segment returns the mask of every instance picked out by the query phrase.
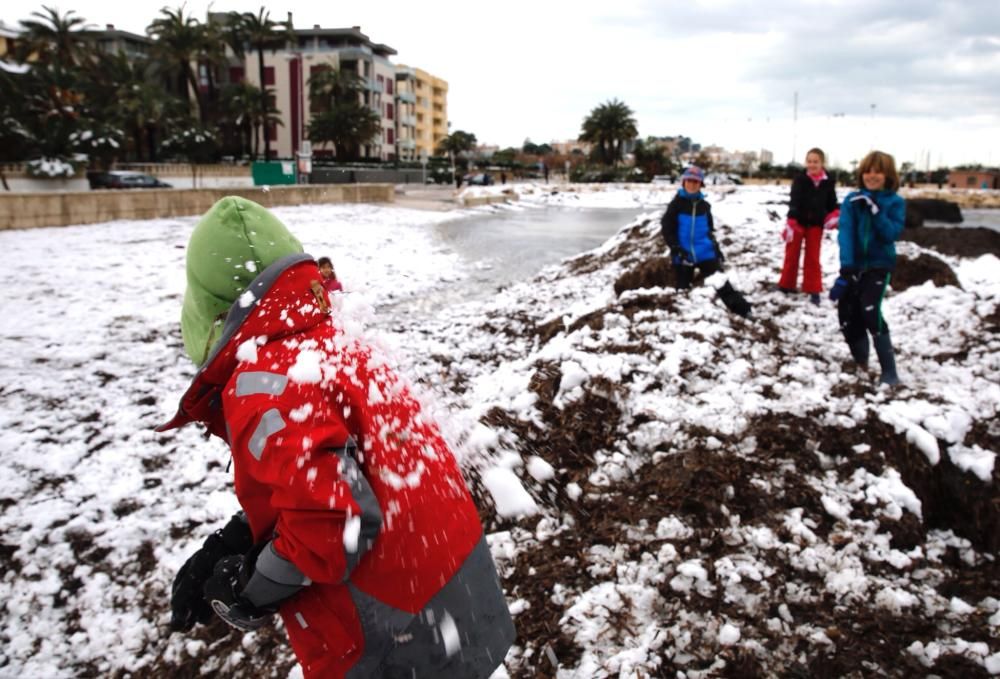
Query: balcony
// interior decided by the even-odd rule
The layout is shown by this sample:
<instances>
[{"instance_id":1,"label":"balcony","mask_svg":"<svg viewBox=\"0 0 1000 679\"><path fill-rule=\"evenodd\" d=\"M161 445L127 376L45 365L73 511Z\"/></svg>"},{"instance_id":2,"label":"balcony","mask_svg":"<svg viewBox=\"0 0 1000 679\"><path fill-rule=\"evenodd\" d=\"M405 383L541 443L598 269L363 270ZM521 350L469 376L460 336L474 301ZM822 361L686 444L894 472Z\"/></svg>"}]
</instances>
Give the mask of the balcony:
<instances>
[{"instance_id":1,"label":"balcony","mask_svg":"<svg viewBox=\"0 0 1000 679\"><path fill-rule=\"evenodd\" d=\"M411 150L416 148L416 144L415 140L411 139L400 139L396 142L400 150Z\"/></svg>"},{"instance_id":2,"label":"balcony","mask_svg":"<svg viewBox=\"0 0 1000 679\"><path fill-rule=\"evenodd\" d=\"M363 78L364 88L372 92L377 93L384 93L384 84L380 84L375 80L371 78Z\"/></svg>"},{"instance_id":3,"label":"balcony","mask_svg":"<svg viewBox=\"0 0 1000 679\"><path fill-rule=\"evenodd\" d=\"M400 102L405 103L416 103L416 96L413 92L405 91L398 91L397 94L397 98Z\"/></svg>"},{"instance_id":4,"label":"balcony","mask_svg":"<svg viewBox=\"0 0 1000 679\"><path fill-rule=\"evenodd\" d=\"M417 120L415 116L407 115L401 115L399 118L400 125L413 127L417 125Z\"/></svg>"},{"instance_id":5,"label":"balcony","mask_svg":"<svg viewBox=\"0 0 1000 679\"><path fill-rule=\"evenodd\" d=\"M411 68L397 68L396 73L396 80L411 80L416 78L415 71Z\"/></svg>"},{"instance_id":6,"label":"balcony","mask_svg":"<svg viewBox=\"0 0 1000 679\"><path fill-rule=\"evenodd\" d=\"M373 54L371 48L364 46L341 47L321 46L320 51L333 52L337 52L340 60L370 60Z\"/></svg>"}]
</instances>

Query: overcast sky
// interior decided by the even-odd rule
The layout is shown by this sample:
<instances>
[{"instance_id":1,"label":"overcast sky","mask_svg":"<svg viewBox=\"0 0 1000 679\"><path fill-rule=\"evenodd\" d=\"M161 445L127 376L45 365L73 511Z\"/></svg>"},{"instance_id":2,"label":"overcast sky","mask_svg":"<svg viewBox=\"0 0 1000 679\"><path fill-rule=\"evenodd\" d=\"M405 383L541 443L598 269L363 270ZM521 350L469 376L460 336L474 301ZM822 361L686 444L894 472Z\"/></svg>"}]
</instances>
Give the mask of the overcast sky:
<instances>
[{"instance_id":1,"label":"overcast sky","mask_svg":"<svg viewBox=\"0 0 1000 679\"><path fill-rule=\"evenodd\" d=\"M577 0L570 2L507 0L502 2L385 0L326 3L287 0L266 5L276 20L292 10L296 28L359 26L373 41L388 44L399 52L394 61L423 68L449 81L449 116L453 128L473 132L480 142L519 147L526 137L537 143L575 138L588 111L603 101L618 97L633 109L641 136L688 135L696 142L743 150L771 149L778 163L801 157L810 146L823 146L833 163L845 166L874 146L920 166L977 162L1000 165L1000 0L739 1L735 0ZM59 1L48 4L75 12L97 26L109 23L141 34L163 6L176 7L181 3L133 0L121 5L103 0ZM10 25L41 6L5 2L0 17ZM215 0L213 11L256 11L261 3ZM202 20L209 2L190 0L185 7ZM793 126L793 100L798 92L798 121Z\"/></svg>"}]
</instances>

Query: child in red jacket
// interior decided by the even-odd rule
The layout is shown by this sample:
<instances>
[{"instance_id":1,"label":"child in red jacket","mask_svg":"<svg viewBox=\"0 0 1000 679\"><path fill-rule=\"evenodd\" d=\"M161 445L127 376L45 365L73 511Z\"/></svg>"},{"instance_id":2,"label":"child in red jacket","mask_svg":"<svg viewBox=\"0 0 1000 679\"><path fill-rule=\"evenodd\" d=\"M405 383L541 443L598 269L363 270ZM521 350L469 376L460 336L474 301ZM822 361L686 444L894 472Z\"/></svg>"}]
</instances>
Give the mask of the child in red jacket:
<instances>
[{"instance_id":1,"label":"child in red jacket","mask_svg":"<svg viewBox=\"0 0 1000 679\"><path fill-rule=\"evenodd\" d=\"M778 286L783 292L796 292L800 257L803 241L805 245L805 255L803 267L803 291L809 294L811 303L819 305L822 288L822 274L820 262L820 251L824 229L828 230L836 228L839 215L834 180L828 176L824 168L825 154L820 148L812 148L807 152L805 172L800 174L793 180L786 226L782 229L782 237L786 244L782 273Z\"/></svg>"},{"instance_id":2,"label":"child in red jacket","mask_svg":"<svg viewBox=\"0 0 1000 679\"><path fill-rule=\"evenodd\" d=\"M485 679L501 664L514 638L514 629L478 515L455 459L435 424L421 409L406 383L380 353L331 318L318 266L274 215L251 201L230 196L219 201L194 228L187 254L188 281L181 321L185 348L199 368L172 421L160 430L197 422L227 443L231 452L235 492L243 511L187 561L175 580L171 602L173 628L184 632L214 614L241 631L260 628L279 612L306 679L404 676Z\"/></svg>"}]
</instances>

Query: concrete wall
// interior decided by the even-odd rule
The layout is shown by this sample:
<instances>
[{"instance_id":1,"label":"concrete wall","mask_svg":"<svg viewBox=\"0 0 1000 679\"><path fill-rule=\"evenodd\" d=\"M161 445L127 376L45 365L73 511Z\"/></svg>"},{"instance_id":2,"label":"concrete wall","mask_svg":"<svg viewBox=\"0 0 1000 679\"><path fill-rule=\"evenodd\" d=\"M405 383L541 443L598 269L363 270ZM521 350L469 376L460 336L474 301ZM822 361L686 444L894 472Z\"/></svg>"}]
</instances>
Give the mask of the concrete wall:
<instances>
[{"instance_id":1,"label":"concrete wall","mask_svg":"<svg viewBox=\"0 0 1000 679\"><path fill-rule=\"evenodd\" d=\"M423 184L424 173L422 169L386 169L364 168L353 169L313 165L313 172L310 176L310 183L314 185L327 184L366 183ZM428 171L427 178L433 178L432 172Z\"/></svg>"},{"instance_id":2,"label":"concrete wall","mask_svg":"<svg viewBox=\"0 0 1000 679\"><path fill-rule=\"evenodd\" d=\"M7 177L7 182L11 192L76 192L89 190L89 182L85 177L41 179L21 175ZM2 187L0 187L0 193L2 193Z\"/></svg>"},{"instance_id":3,"label":"concrete wall","mask_svg":"<svg viewBox=\"0 0 1000 679\"><path fill-rule=\"evenodd\" d=\"M221 198L231 195L243 196L267 207L308 204L390 202L394 201L394 187L390 184L353 184L349 185L302 185L282 187L272 187L266 191L260 188L130 190L124 191L105 190L54 194L46 193L0 193L0 230L95 223L125 219L149 219L202 214Z\"/></svg>"},{"instance_id":4,"label":"concrete wall","mask_svg":"<svg viewBox=\"0 0 1000 679\"><path fill-rule=\"evenodd\" d=\"M62 192L89 191L89 183L87 179L82 177L70 179L41 179L22 176L7 179L11 192L57 193ZM203 176L199 174L197 179L199 188L252 187L253 181L249 174L242 176ZM161 175L157 177L179 189L193 189L193 176L189 173L185 175Z\"/></svg>"},{"instance_id":5,"label":"concrete wall","mask_svg":"<svg viewBox=\"0 0 1000 679\"><path fill-rule=\"evenodd\" d=\"M87 191L90 187L84 170L80 170L76 177L66 179L38 178L28 176L23 163L3 164L4 174L11 192L60 192ZM197 188L248 187L253 186L250 167L246 165L217 164L197 165ZM149 174L170 184L175 188L186 189L193 188L192 165L181 163L117 163L113 169L132 171Z\"/></svg>"}]
</instances>

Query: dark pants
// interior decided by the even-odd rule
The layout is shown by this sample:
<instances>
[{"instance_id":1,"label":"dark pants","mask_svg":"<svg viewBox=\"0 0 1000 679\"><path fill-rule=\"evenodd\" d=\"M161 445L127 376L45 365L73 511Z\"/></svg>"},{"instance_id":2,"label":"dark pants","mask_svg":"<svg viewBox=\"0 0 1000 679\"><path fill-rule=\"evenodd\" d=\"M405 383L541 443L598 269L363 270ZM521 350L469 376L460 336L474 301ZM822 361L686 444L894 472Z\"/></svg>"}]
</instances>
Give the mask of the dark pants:
<instances>
[{"instance_id":1,"label":"dark pants","mask_svg":"<svg viewBox=\"0 0 1000 679\"><path fill-rule=\"evenodd\" d=\"M696 268L700 270L704 278L710 276L721 270L721 266L718 260L714 259L697 263L693 265L682 263L674 264L675 274L675 285L676 289L687 289L691 286Z\"/></svg>"},{"instance_id":2,"label":"dark pants","mask_svg":"<svg viewBox=\"0 0 1000 679\"><path fill-rule=\"evenodd\" d=\"M850 283L848 288L838 302L838 316L841 329L848 344L851 345L864 339L866 330L874 337L888 332L889 329L881 313L881 303L890 279L890 272L881 268L862 273L858 281Z\"/></svg>"}]
</instances>

